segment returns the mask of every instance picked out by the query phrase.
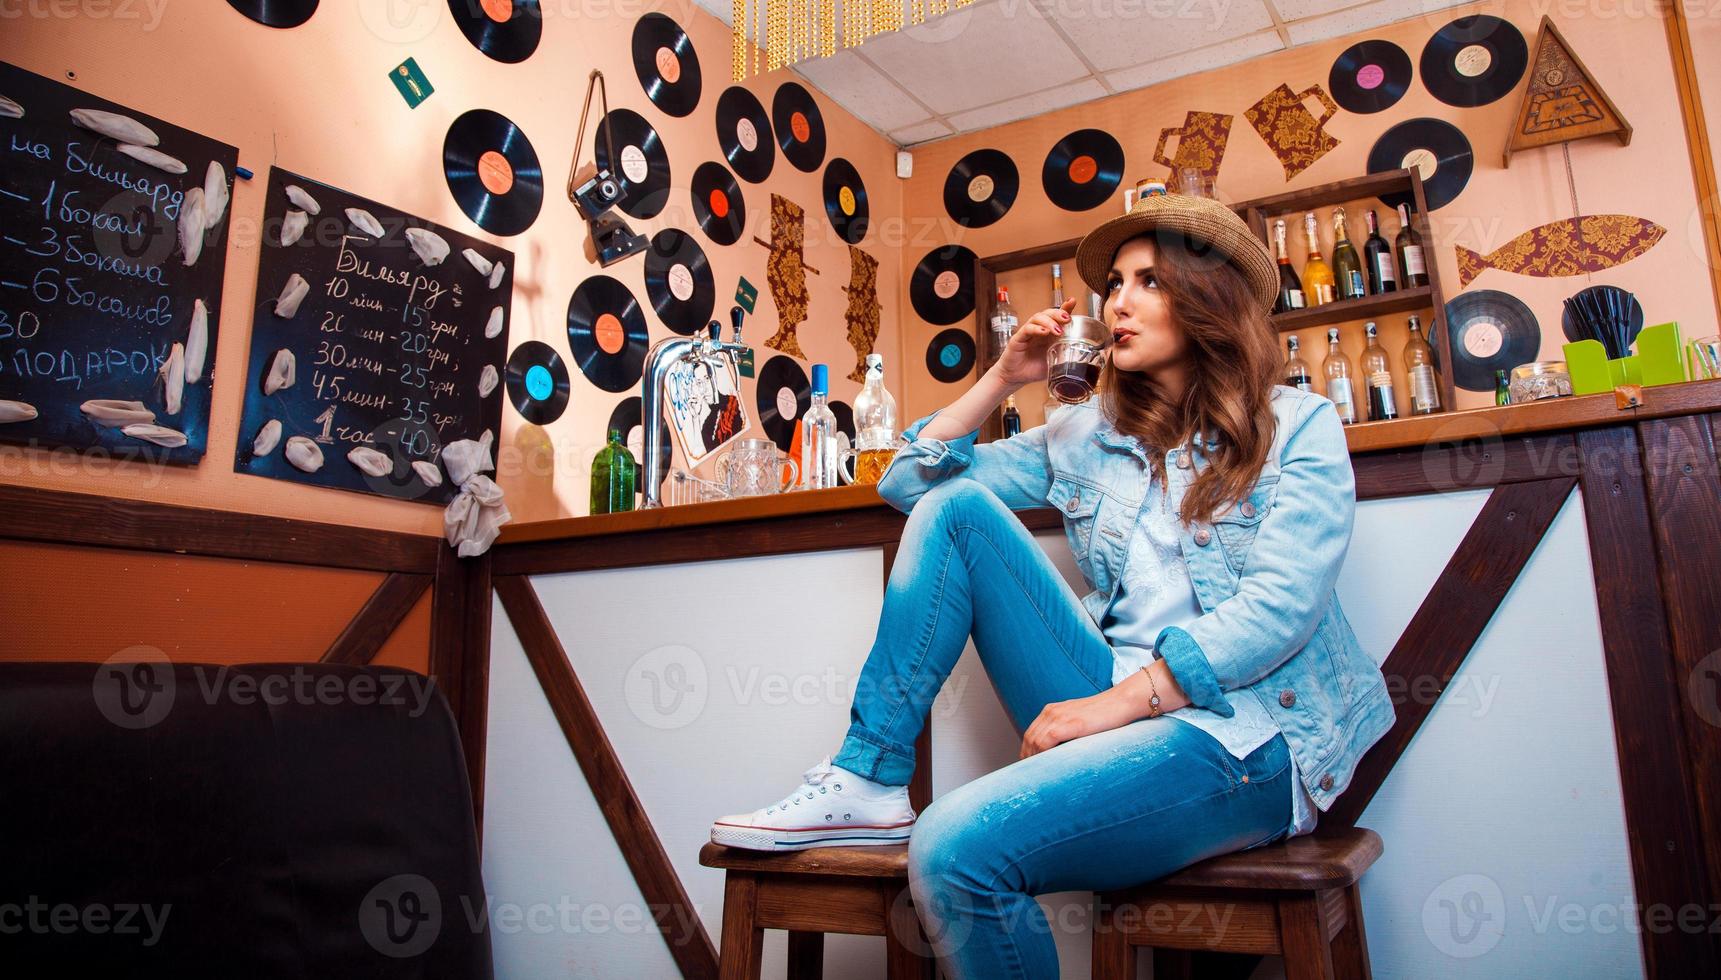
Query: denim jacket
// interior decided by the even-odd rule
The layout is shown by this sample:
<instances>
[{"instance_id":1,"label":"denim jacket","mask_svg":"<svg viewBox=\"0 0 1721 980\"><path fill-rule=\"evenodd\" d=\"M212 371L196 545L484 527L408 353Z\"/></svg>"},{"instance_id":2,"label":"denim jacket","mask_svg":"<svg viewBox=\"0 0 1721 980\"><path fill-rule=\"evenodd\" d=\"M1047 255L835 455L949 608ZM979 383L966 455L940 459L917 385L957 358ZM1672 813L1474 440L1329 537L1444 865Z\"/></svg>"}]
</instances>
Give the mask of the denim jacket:
<instances>
[{"instance_id":1,"label":"denim jacket","mask_svg":"<svg viewBox=\"0 0 1721 980\"><path fill-rule=\"evenodd\" d=\"M1276 385L1271 400L1277 428L1264 467L1247 499L1208 520L1181 528L1183 553L1203 614L1185 628L1169 627L1158 634L1157 649L1192 702L1228 718L1236 714L1223 692L1249 690L1280 726L1310 796L1324 812L1347 786L1362 754L1389 730L1396 714L1379 667L1361 647L1339 605L1334 586L1351 537L1355 506L1354 477L1342 425L1331 401L1294 388ZM932 414L915 422L903 433L911 442L899 451L877 488L883 500L906 514L933 485L950 478L978 479L1014 511L1049 506L1060 511L1074 558L1091 588L1081 602L1097 625L1118 589L1127 546L1146 487L1147 451L1138 440L1115 429L1093 401L1056 410L1050 422L1008 439L976 445L977 431L950 441L918 437ZM1175 508L1206 460L1203 452L1176 447L1164 452L1169 502Z\"/></svg>"}]
</instances>

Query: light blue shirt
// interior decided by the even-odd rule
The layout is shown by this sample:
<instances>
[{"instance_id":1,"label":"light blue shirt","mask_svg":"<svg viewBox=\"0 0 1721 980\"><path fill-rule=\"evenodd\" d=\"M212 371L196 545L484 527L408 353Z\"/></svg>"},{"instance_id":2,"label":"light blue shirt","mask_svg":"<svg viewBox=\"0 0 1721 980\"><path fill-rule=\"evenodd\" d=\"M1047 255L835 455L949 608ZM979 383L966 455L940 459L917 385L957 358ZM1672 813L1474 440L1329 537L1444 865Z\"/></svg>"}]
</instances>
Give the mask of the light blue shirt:
<instances>
[{"instance_id":1,"label":"light blue shirt","mask_svg":"<svg viewBox=\"0 0 1721 980\"><path fill-rule=\"evenodd\" d=\"M1183 556L1179 520L1159 482L1150 477L1126 552L1119 587L1099 624L1114 653L1113 684L1118 684L1157 658L1153 645L1166 627L1185 627L1203 614ZM1235 758L1242 759L1281 732L1252 691L1237 689L1223 693L1235 712L1228 718L1192 703L1167 714L1199 727L1219 741ZM1292 837L1310 832L1316 824L1318 809L1302 783L1292 759Z\"/></svg>"}]
</instances>

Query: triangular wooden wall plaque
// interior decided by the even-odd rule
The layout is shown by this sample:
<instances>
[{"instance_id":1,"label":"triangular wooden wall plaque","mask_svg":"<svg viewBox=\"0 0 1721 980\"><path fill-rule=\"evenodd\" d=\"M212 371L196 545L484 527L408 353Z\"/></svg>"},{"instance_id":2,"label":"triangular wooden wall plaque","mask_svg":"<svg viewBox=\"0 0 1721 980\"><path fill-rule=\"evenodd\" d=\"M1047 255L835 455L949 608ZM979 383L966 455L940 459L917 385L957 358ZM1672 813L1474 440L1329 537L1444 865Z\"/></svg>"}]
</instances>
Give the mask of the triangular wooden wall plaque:
<instances>
[{"instance_id":1,"label":"triangular wooden wall plaque","mask_svg":"<svg viewBox=\"0 0 1721 980\"><path fill-rule=\"evenodd\" d=\"M1509 167L1511 156L1516 151L1597 136L1615 134L1622 145L1629 145L1632 129L1547 16L1543 17L1528 83L1513 130L1504 148L1503 165Z\"/></svg>"}]
</instances>

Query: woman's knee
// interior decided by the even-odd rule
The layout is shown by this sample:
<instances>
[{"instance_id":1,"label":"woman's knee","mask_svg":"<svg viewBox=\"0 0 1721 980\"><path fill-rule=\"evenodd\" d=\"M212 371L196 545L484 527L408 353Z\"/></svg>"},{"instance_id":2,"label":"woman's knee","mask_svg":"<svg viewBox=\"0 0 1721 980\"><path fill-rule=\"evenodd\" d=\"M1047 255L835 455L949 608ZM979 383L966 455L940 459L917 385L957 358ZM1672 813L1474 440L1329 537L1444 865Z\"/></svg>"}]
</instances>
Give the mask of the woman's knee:
<instances>
[{"instance_id":1,"label":"woman's knee","mask_svg":"<svg viewBox=\"0 0 1721 980\"><path fill-rule=\"evenodd\" d=\"M995 493L980 482L969 479L950 479L936 486L925 494L916 505L910 516L910 523L922 525L953 528L975 523L975 519L1010 514L1009 509Z\"/></svg>"}]
</instances>

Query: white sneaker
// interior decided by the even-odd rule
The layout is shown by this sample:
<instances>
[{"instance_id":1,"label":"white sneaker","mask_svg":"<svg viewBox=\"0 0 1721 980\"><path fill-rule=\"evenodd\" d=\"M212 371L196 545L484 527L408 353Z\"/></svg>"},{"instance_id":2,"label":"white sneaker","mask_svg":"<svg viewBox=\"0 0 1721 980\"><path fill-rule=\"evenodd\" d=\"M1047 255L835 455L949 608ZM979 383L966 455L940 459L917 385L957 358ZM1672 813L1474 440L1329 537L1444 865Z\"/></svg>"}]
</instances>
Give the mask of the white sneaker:
<instances>
[{"instance_id":1,"label":"white sneaker","mask_svg":"<svg viewBox=\"0 0 1721 980\"><path fill-rule=\"evenodd\" d=\"M909 803L907 786L884 786L832 764L828 755L803 774L803 784L787 798L760 810L718 817L711 828L711 841L725 846L768 851L794 850L820 846L881 845L907 843L916 814Z\"/></svg>"}]
</instances>

